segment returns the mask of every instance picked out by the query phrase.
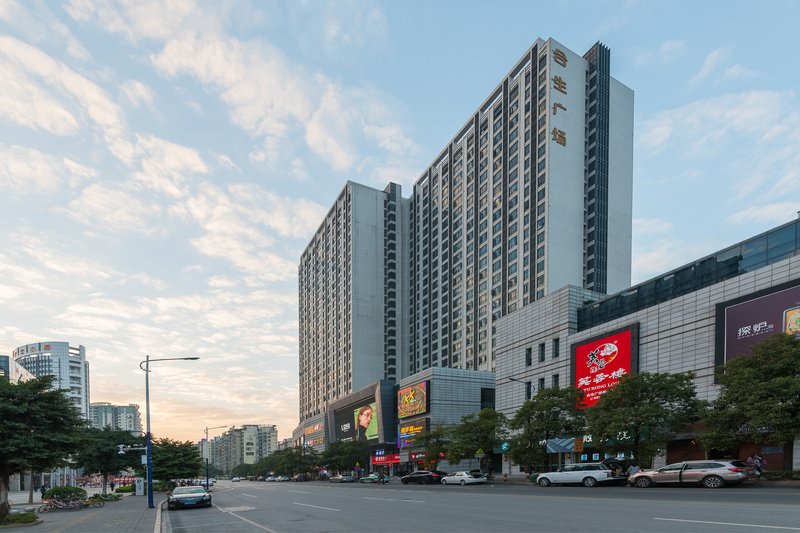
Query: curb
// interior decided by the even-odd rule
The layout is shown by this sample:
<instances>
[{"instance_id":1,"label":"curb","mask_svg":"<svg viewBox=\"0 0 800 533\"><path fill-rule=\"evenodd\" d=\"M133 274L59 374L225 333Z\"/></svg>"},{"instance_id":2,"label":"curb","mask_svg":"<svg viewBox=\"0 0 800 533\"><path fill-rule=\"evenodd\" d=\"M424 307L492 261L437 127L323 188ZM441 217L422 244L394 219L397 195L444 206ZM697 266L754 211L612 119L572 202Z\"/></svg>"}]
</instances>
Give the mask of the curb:
<instances>
[{"instance_id":1,"label":"curb","mask_svg":"<svg viewBox=\"0 0 800 533\"><path fill-rule=\"evenodd\" d=\"M29 523L20 523L6 524L0 525L0 530L11 529L26 527L31 527L39 525L45 522L41 519L37 519L36 521Z\"/></svg>"}]
</instances>

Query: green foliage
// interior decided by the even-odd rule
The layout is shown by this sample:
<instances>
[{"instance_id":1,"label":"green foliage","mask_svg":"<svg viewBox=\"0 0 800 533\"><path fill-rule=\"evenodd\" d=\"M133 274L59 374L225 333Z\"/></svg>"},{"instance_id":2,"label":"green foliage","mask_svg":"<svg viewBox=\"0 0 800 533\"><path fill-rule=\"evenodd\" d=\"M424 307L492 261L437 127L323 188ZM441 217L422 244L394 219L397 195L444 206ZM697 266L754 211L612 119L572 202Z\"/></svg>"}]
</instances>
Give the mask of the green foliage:
<instances>
[{"instance_id":1,"label":"green foliage","mask_svg":"<svg viewBox=\"0 0 800 533\"><path fill-rule=\"evenodd\" d=\"M438 463L442 454L447 454L451 437L450 435L452 428L439 426L433 429L419 437L414 445L423 447L426 453L424 461L426 468L433 469L437 469Z\"/></svg>"},{"instance_id":2,"label":"green foliage","mask_svg":"<svg viewBox=\"0 0 800 533\"><path fill-rule=\"evenodd\" d=\"M674 437L678 431L699 418L702 404L696 398L692 374L645 373L624 375L617 385L604 394L598 403L587 412L588 430L593 436L594 444L606 450L618 452L632 452L643 466L650 465L657 450Z\"/></svg>"},{"instance_id":3,"label":"green foliage","mask_svg":"<svg viewBox=\"0 0 800 533\"><path fill-rule=\"evenodd\" d=\"M117 444L126 444L140 446L144 444L143 438L133 436L130 432L115 430L108 428L101 429L93 428L88 428L82 437L80 449L74 458L78 466L84 469L87 474L98 473L103 477L103 494L106 494L106 487L109 476L128 469L140 466L140 452L129 452L125 454L118 454Z\"/></svg>"},{"instance_id":4,"label":"green foliage","mask_svg":"<svg viewBox=\"0 0 800 533\"><path fill-rule=\"evenodd\" d=\"M78 449L78 439L86 423L64 390L51 390L53 378L49 376L18 383L12 383L0 380L0 465L0 498L0 518L5 517L10 509L6 497L10 476L13 472L37 471L47 471L64 463L66 458Z\"/></svg>"},{"instance_id":5,"label":"green foliage","mask_svg":"<svg viewBox=\"0 0 800 533\"><path fill-rule=\"evenodd\" d=\"M463 416L460 424L454 427L450 433L451 441L446 456L449 463L454 464L458 463L464 458L474 458L478 450L483 450L485 455L480 461L482 471L495 447L499 446L506 437L507 431L507 420L505 415L492 409L486 408L477 413Z\"/></svg>"},{"instance_id":6,"label":"green foliage","mask_svg":"<svg viewBox=\"0 0 800 533\"><path fill-rule=\"evenodd\" d=\"M310 472L317 468L319 461L319 454L312 448L293 447L280 450L274 452L254 465L250 465L253 473L248 475L262 476L266 475L270 472L280 475L285 475L290 476L299 473L303 473ZM236 475L236 468L233 468L233 474Z\"/></svg>"},{"instance_id":7,"label":"green foliage","mask_svg":"<svg viewBox=\"0 0 800 533\"><path fill-rule=\"evenodd\" d=\"M583 392L579 389L570 386L567 388L546 388L539 391L534 398L524 403L509 423L509 427L516 432L510 441L511 447L509 453L512 460L518 464L531 466L536 465L543 465L547 462L546 439L573 435L583 431L585 426L584 410L577 409L583 398Z\"/></svg>"},{"instance_id":8,"label":"green foliage","mask_svg":"<svg viewBox=\"0 0 800 533\"><path fill-rule=\"evenodd\" d=\"M23 512L18 514L13 515L9 515L2 519L0 519L0 526L4 525L23 524L28 524L36 522L38 518L38 514L31 512Z\"/></svg>"},{"instance_id":9,"label":"green foliage","mask_svg":"<svg viewBox=\"0 0 800 533\"><path fill-rule=\"evenodd\" d=\"M45 493L44 498L47 499L57 498L62 500L74 498L84 499L87 495L86 491L83 488L70 486L59 486L48 489Z\"/></svg>"},{"instance_id":10,"label":"green foliage","mask_svg":"<svg viewBox=\"0 0 800 533\"><path fill-rule=\"evenodd\" d=\"M124 486L120 486L116 487L114 492L117 493L121 494L126 493L133 493L135 488L133 485L126 485Z\"/></svg>"},{"instance_id":11,"label":"green foliage","mask_svg":"<svg viewBox=\"0 0 800 533\"><path fill-rule=\"evenodd\" d=\"M194 444L189 441L181 442L164 438L154 440L152 446L153 479L161 479L163 485L168 486L171 479L196 478L204 471L204 462Z\"/></svg>"},{"instance_id":12,"label":"green foliage","mask_svg":"<svg viewBox=\"0 0 800 533\"><path fill-rule=\"evenodd\" d=\"M352 441L342 441L331 443L322 455L319 460L322 465L337 471L349 471L353 470L357 462L363 470L369 468L370 452L369 444L365 441L357 440Z\"/></svg>"},{"instance_id":13,"label":"green foliage","mask_svg":"<svg viewBox=\"0 0 800 533\"><path fill-rule=\"evenodd\" d=\"M800 480L800 470L796 470L792 471L765 471L761 473L761 479L770 481L791 480Z\"/></svg>"},{"instance_id":14,"label":"green foliage","mask_svg":"<svg viewBox=\"0 0 800 533\"><path fill-rule=\"evenodd\" d=\"M717 371L717 377L721 387L720 394L705 417L707 430L701 439L705 446L721 449L729 449L741 441L761 444L776 443L791 443L800 431L800 340L784 334L777 334L752 349L753 355L735 358Z\"/></svg>"}]
</instances>

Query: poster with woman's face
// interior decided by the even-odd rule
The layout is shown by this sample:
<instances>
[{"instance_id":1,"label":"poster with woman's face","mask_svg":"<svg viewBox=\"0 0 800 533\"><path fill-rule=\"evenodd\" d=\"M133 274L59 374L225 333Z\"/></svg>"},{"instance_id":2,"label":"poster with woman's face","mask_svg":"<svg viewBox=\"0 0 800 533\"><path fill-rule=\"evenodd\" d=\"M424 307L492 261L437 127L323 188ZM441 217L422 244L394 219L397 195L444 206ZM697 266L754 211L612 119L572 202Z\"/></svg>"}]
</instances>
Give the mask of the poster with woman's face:
<instances>
[{"instance_id":1,"label":"poster with woman's face","mask_svg":"<svg viewBox=\"0 0 800 533\"><path fill-rule=\"evenodd\" d=\"M378 429L376 407L376 402L358 407L353 411L355 431L355 439L360 440L371 440L378 439Z\"/></svg>"}]
</instances>

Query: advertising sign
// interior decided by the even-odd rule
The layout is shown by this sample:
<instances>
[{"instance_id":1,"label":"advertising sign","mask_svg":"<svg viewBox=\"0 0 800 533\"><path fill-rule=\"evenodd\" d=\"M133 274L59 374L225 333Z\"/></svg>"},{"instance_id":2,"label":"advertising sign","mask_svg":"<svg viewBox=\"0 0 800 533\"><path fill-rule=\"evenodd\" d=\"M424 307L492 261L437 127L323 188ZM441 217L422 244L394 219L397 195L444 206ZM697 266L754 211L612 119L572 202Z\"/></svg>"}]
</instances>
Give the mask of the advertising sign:
<instances>
[{"instance_id":1,"label":"advertising sign","mask_svg":"<svg viewBox=\"0 0 800 533\"><path fill-rule=\"evenodd\" d=\"M304 430L304 434L307 435L312 435L312 434L321 432L323 429L323 425L318 423L318 424L313 425L305 428Z\"/></svg>"},{"instance_id":2,"label":"advertising sign","mask_svg":"<svg viewBox=\"0 0 800 533\"><path fill-rule=\"evenodd\" d=\"M367 402L336 411L335 416L336 425L335 432L337 441L362 440L371 441L375 441L379 439L378 426L378 419L376 407L376 403L372 397Z\"/></svg>"},{"instance_id":3,"label":"advertising sign","mask_svg":"<svg viewBox=\"0 0 800 533\"><path fill-rule=\"evenodd\" d=\"M376 465L397 464L400 462L400 454L386 454L382 455L375 455L371 457L372 465Z\"/></svg>"},{"instance_id":4,"label":"advertising sign","mask_svg":"<svg viewBox=\"0 0 800 533\"><path fill-rule=\"evenodd\" d=\"M717 305L717 363L722 364L737 357L752 355L751 347L760 343L775 334L780 332L800 338L800 285L795 282L795 287L783 285Z\"/></svg>"},{"instance_id":5,"label":"advertising sign","mask_svg":"<svg viewBox=\"0 0 800 533\"><path fill-rule=\"evenodd\" d=\"M428 405L427 401L428 397L428 381L422 381L422 382L409 386L404 387L399 389L397 398L398 412L398 418L402 419L408 417L426 413L428 410Z\"/></svg>"},{"instance_id":6,"label":"advertising sign","mask_svg":"<svg viewBox=\"0 0 800 533\"><path fill-rule=\"evenodd\" d=\"M403 449L413 446L417 438L422 434L428 431L429 423L429 419L425 418L424 420L401 424L398 429L398 448Z\"/></svg>"},{"instance_id":7,"label":"advertising sign","mask_svg":"<svg viewBox=\"0 0 800 533\"><path fill-rule=\"evenodd\" d=\"M574 384L584 392L584 408L591 407L597 403L602 395L617 384L620 377L637 370L638 356L638 323L573 346L572 345Z\"/></svg>"}]
</instances>

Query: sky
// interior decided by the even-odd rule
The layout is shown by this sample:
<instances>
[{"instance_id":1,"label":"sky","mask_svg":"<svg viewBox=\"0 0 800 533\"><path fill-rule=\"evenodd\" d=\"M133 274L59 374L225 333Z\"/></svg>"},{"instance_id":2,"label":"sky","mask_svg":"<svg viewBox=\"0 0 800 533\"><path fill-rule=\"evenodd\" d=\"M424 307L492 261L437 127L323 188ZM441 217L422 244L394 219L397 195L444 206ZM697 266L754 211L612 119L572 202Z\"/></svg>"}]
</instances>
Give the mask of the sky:
<instances>
[{"instance_id":1,"label":"sky","mask_svg":"<svg viewBox=\"0 0 800 533\"><path fill-rule=\"evenodd\" d=\"M800 81L795 39L800 12L799 1L517 1L223 1L0 0L0 355L28 343L59 340L85 346L91 369L91 402L144 405L144 375L138 364L146 358L201 357L197 361L154 361L149 385L153 436L198 441L207 427L275 423L281 438L289 437L298 420L298 336L297 267L300 254L348 179L382 189L389 180L402 184L404 194L536 39L552 37L581 55L599 40L611 49L611 75L634 90L633 283L641 282L795 218L800 207Z\"/></svg>"}]
</instances>

